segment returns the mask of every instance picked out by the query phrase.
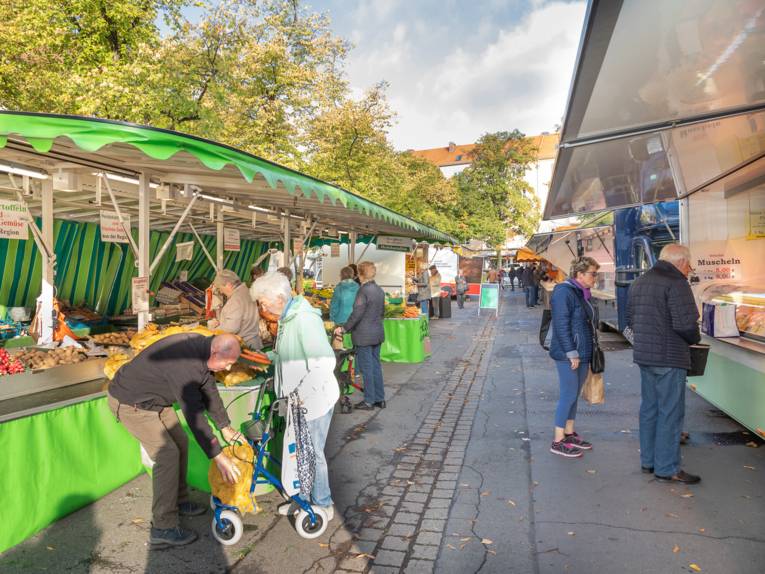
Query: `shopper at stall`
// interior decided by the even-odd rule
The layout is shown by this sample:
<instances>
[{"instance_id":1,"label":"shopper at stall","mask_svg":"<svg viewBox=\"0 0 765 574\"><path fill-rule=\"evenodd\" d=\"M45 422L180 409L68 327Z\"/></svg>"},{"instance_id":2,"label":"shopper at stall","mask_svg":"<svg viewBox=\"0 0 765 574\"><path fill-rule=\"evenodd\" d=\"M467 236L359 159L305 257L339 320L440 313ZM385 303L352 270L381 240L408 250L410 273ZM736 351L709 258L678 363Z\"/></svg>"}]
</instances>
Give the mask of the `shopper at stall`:
<instances>
[{"instance_id":1,"label":"shopper at stall","mask_svg":"<svg viewBox=\"0 0 765 574\"><path fill-rule=\"evenodd\" d=\"M138 440L152 462L152 519L149 543L180 546L193 542L197 537L195 531L179 527L179 516L192 516L204 514L206 507L190 502L186 480L188 460L188 439L173 408L174 403L179 404L194 437L206 456L215 462L225 481L236 483L240 471L224 453L207 420L206 411L227 442L237 441L239 434L231 427L212 373L228 369L240 355L239 341L234 335L226 334L210 337L192 333L183 333L166 337L152 344L118 370L108 389L108 405L117 420Z\"/></svg>"},{"instance_id":2,"label":"shopper at stall","mask_svg":"<svg viewBox=\"0 0 765 574\"><path fill-rule=\"evenodd\" d=\"M351 334L353 344L356 349L356 356L363 379L364 387L364 399L355 405L356 409L371 410L375 407L386 408L382 368L380 357L381 346L385 339L383 323L384 316L385 294L375 281L376 267L373 262L365 261L358 265L361 285L356 297L351 315L345 323L336 329L336 335Z\"/></svg>"},{"instance_id":3,"label":"shopper at stall","mask_svg":"<svg viewBox=\"0 0 765 574\"><path fill-rule=\"evenodd\" d=\"M436 265L431 265L429 269L430 271L429 283L430 287L431 302L431 306L433 310L433 315L434 319L440 318L440 307L441 285L441 275Z\"/></svg>"},{"instance_id":4,"label":"shopper at stall","mask_svg":"<svg viewBox=\"0 0 765 574\"><path fill-rule=\"evenodd\" d=\"M590 302L590 290L594 284L599 265L593 258L581 257L573 262L568 280L556 286L553 292L551 304L552 310L552 336L549 353L555 362L559 380L559 398L555 414L554 438L550 448L551 453L570 458L582 457L582 451L591 449L592 445L578 436L574 429L578 400L581 390L590 370L590 360L593 351L596 314Z\"/></svg>"},{"instance_id":5,"label":"shopper at stall","mask_svg":"<svg viewBox=\"0 0 765 574\"><path fill-rule=\"evenodd\" d=\"M698 310L687 278L691 270L690 253L687 247L671 243L663 248L658 261L650 270L634 281L630 289L627 308L627 324L633 331L633 357L641 372L640 447L641 466L644 473L654 473L658 480L694 484L700 481L700 477L681 470L680 442L685 410L685 383L690 363L690 346L700 341Z\"/></svg>"},{"instance_id":6,"label":"shopper at stall","mask_svg":"<svg viewBox=\"0 0 765 574\"><path fill-rule=\"evenodd\" d=\"M350 263L348 266L352 269L353 273L353 279L356 283L360 285L361 281L359 275L358 265L354 263Z\"/></svg>"},{"instance_id":7,"label":"shopper at stall","mask_svg":"<svg viewBox=\"0 0 765 574\"><path fill-rule=\"evenodd\" d=\"M237 274L230 270L222 270L215 277L214 284L218 291L227 298L221 310L217 319L208 322L208 327L225 331L241 337L245 345L254 350L259 350L262 346L260 336L258 307L251 297L250 292L245 284L241 282Z\"/></svg>"},{"instance_id":8,"label":"shopper at stall","mask_svg":"<svg viewBox=\"0 0 765 574\"><path fill-rule=\"evenodd\" d=\"M415 281L418 290L417 297L417 302L421 305L421 310L424 315L428 315L429 311L431 295L430 280L430 274L428 269L423 269L422 271Z\"/></svg>"},{"instance_id":9,"label":"shopper at stall","mask_svg":"<svg viewBox=\"0 0 765 574\"><path fill-rule=\"evenodd\" d=\"M268 273L256 283L254 294L265 312L280 317L273 353L275 380L275 391L280 398L287 398L292 392L296 392L304 408L311 441L315 451L315 477L311 496L313 504L323 508L329 521L335 516L329 481L327 463L324 450L335 404L340 396L338 383L334 375L336 360L325 331L320 311L314 307L301 295L293 296L289 282L282 273ZM279 507L279 514L288 515L295 507L286 503Z\"/></svg>"},{"instance_id":10,"label":"shopper at stall","mask_svg":"<svg viewBox=\"0 0 765 574\"><path fill-rule=\"evenodd\" d=\"M265 274L265 272L263 268L258 266L253 266L251 270L251 283L255 283L254 282Z\"/></svg>"},{"instance_id":11,"label":"shopper at stall","mask_svg":"<svg viewBox=\"0 0 765 574\"><path fill-rule=\"evenodd\" d=\"M455 284L457 299L458 308L463 309L464 305L465 298L468 288L468 283L466 278L462 269L458 269L457 275L455 279Z\"/></svg>"},{"instance_id":12,"label":"shopper at stall","mask_svg":"<svg viewBox=\"0 0 765 574\"><path fill-rule=\"evenodd\" d=\"M338 325L346 322L352 311L355 299L360 287L354 280L353 275L353 269L349 266L341 269L340 274L341 280L335 288L330 305L330 313L329 317L331 321Z\"/></svg>"}]
</instances>

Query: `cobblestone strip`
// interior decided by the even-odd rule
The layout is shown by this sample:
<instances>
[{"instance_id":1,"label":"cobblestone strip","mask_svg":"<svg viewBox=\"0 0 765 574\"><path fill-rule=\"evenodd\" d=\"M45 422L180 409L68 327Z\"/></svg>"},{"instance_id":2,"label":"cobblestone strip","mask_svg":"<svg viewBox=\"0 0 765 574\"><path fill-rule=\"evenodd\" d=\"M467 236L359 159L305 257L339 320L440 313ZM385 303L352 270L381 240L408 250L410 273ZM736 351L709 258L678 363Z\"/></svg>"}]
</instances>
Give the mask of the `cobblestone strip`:
<instances>
[{"instance_id":1,"label":"cobblestone strip","mask_svg":"<svg viewBox=\"0 0 765 574\"><path fill-rule=\"evenodd\" d=\"M348 557L340 563L340 571L367 572L378 574L433 572L471 431L487 372L496 321L489 318L459 364L448 376L446 383L413 439L397 450L400 454L397 464L378 498L378 506L358 534L357 547L364 553L359 556Z\"/></svg>"}]
</instances>

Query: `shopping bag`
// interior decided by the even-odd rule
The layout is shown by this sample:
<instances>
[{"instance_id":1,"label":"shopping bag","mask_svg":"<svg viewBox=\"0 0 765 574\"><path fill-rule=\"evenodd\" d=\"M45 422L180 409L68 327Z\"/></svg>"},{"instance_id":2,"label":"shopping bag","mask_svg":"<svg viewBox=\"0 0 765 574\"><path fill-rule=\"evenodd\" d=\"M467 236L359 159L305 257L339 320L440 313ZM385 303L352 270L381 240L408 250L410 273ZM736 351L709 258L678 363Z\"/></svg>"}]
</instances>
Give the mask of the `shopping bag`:
<instances>
[{"instance_id":1,"label":"shopping bag","mask_svg":"<svg viewBox=\"0 0 765 574\"><path fill-rule=\"evenodd\" d=\"M249 494L254 470L254 463L255 455L252 447L247 443L230 445L223 448L223 453L231 459L240 472L239 480L235 484L231 484L224 480L216 464L211 462L208 474L208 480L211 487L211 492L224 504L237 507L242 513L255 511L256 508L253 497Z\"/></svg>"},{"instance_id":2,"label":"shopping bag","mask_svg":"<svg viewBox=\"0 0 765 574\"><path fill-rule=\"evenodd\" d=\"M599 404L605 403L603 373L593 373L590 371L582 388L581 397L592 405Z\"/></svg>"},{"instance_id":3,"label":"shopping bag","mask_svg":"<svg viewBox=\"0 0 765 574\"><path fill-rule=\"evenodd\" d=\"M298 476L297 463L297 450L296 431L294 421L292 414L292 409L288 406L286 414L286 424L284 433L281 469L281 476L285 494L290 497L299 494L300 490L300 481Z\"/></svg>"}]
</instances>

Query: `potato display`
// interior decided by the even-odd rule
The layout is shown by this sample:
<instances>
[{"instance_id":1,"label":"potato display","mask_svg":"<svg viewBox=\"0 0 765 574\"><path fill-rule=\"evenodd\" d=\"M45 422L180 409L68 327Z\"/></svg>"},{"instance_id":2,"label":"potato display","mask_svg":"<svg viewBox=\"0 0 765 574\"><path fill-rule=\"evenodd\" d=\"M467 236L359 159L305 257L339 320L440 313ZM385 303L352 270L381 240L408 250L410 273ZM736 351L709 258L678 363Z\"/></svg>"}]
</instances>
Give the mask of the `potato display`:
<instances>
[{"instance_id":1,"label":"potato display","mask_svg":"<svg viewBox=\"0 0 765 574\"><path fill-rule=\"evenodd\" d=\"M68 347L45 351L31 349L18 354L16 357L27 369L35 370L51 368L56 366L79 363L88 359L83 350L75 347Z\"/></svg>"},{"instance_id":2,"label":"potato display","mask_svg":"<svg viewBox=\"0 0 765 574\"><path fill-rule=\"evenodd\" d=\"M94 335L91 338L94 342L100 345L105 345L128 346L132 338L136 333L136 331L130 330L128 331L124 331Z\"/></svg>"}]
</instances>

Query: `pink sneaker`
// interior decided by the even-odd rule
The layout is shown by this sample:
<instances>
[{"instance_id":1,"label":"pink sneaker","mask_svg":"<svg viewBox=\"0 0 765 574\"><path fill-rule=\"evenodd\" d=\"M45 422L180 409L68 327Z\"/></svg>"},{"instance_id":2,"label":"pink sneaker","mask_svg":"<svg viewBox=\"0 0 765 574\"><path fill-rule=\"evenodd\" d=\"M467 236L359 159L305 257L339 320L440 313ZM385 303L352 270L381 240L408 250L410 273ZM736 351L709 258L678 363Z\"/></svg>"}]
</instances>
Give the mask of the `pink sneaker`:
<instances>
[{"instance_id":1,"label":"pink sneaker","mask_svg":"<svg viewBox=\"0 0 765 574\"><path fill-rule=\"evenodd\" d=\"M582 451L572 445L568 443L564 440L559 442L552 442L550 449L551 453L569 458L577 458L583 455Z\"/></svg>"}]
</instances>

